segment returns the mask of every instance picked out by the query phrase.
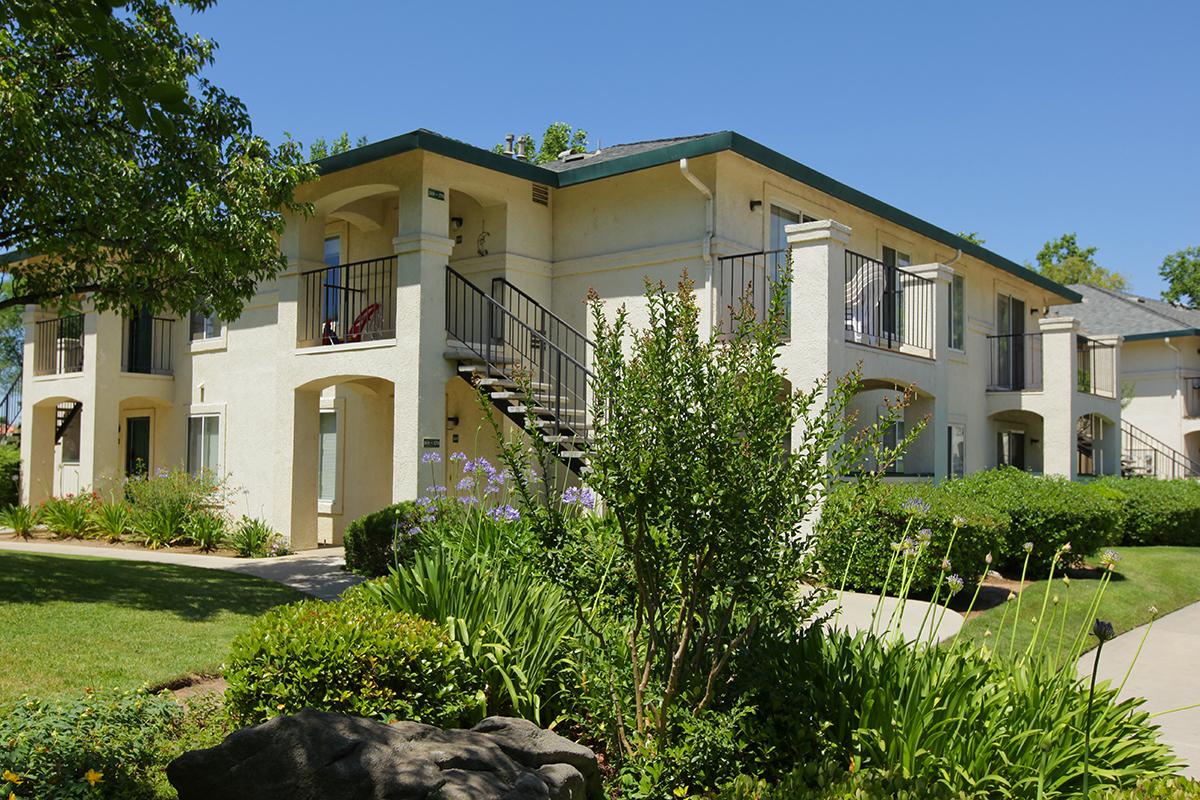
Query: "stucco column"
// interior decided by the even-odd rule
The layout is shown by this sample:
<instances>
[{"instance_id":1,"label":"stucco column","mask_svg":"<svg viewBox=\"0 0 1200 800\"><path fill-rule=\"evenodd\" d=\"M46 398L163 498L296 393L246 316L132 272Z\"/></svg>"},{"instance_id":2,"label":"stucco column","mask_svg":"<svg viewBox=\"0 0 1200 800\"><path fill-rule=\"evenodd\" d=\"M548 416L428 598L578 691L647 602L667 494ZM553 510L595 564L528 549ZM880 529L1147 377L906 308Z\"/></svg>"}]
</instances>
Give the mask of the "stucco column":
<instances>
[{"instance_id":1,"label":"stucco column","mask_svg":"<svg viewBox=\"0 0 1200 800\"><path fill-rule=\"evenodd\" d=\"M84 373L92 379L87 381L80 418L80 490L92 489L107 497L124 477L124 460L120 445L119 399L114 385L122 367L122 328L125 320L122 315L110 312L100 314L88 309L84 319Z\"/></svg>"},{"instance_id":2,"label":"stucco column","mask_svg":"<svg viewBox=\"0 0 1200 800\"><path fill-rule=\"evenodd\" d=\"M927 389L934 394L932 417L928 422L932 429L934 479L940 480L948 476L949 468L948 457L950 381L950 370L944 361L948 354L950 327L950 286L954 273L948 266L938 263L910 266L907 271L933 282L933 329L932 355L934 359L943 362L933 373L933 384Z\"/></svg>"},{"instance_id":3,"label":"stucco column","mask_svg":"<svg viewBox=\"0 0 1200 800\"><path fill-rule=\"evenodd\" d=\"M289 389L290 401L278 405L277 422L281 429L291 433L290 442L279 451L276 502L274 507L273 524L274 528L288 537L290 546L294 551L317 548L317 488L320 391Z\"/></svg>"},{"instance_id":4,"label":"stucco column","mask_svg":"<svg viewBox=\"0 0 1200 800\"><path fill-rule=\"evenodd\" d=\"M54 478L56 406L53 402L48 401L32 407L25 407L22 412L21 443L21 462L22 466L21 495L23 503L34 507L53 495ZM27 361L26 369L30 369L31 361Z\"/></svg>"},{"instance_id":5,"label":"stucco column","mask_svg":"<svg viewBox=\"0 0 1200 800\"><path fill-rule=\"evenodd\" d=\"M433 473L438 481L444 473L445 394L447 381L454 375L454 365L445 358L445 272L454 241L436 233L399 234L394 240L397 257L397 364L404 366L404 373L396 375L394 405L392 501L409 500L422 496L430 478L430 466L421 464L422 454L435 451L444 458L442 465L434 465Z\"/></svg>"},{"instance_id":6,"label":"stucco column","mask_svg":"<svg viewBox=\"0 0 1200 800\"><path fill-rule=\"evenodd\" d=\"M845 281L845 251L852 231L849 227L833 220L818 221L789 225L785 228L792 259L791 313L790 343L783 348L779 364L795 389L806 390L816 381L829 376L834 382L853 366L845 363L844 351L845 321L844 301Z\"/></svg>"},{"instance_id":7,"label":"stucco column","mask_svg":"<svg viewBox=\"0 0 1200 800\"><path fill-rule=\"evenodd\" d=\"M1048 475L1059 475L1074 479L1077 475L1077 433L1075 407L1077 383L1076 340L1080 322L1072 317L1042 317L1039 323L1042 334L1043 380L1043 472Z\"/></svg>"}]
</instances>

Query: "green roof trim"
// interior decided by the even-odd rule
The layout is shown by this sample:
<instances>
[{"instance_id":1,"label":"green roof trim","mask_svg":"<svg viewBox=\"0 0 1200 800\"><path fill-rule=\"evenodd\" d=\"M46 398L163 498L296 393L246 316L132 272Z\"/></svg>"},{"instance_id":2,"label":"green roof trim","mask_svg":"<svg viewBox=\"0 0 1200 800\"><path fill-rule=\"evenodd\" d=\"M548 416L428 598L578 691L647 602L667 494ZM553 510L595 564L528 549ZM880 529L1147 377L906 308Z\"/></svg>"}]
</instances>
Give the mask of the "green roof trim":
<instances>
[{"instance_id":1,"label":"green roof trim","mask_svg":"<svg viewBox=\"0 0 1200 800\"><path fill-rule=\"evenodd\" d=\"M320 174L327 174L412 150L421 149L556 188L563 188L671 163L683 158L694 158L728 150L887 220L976 258L1057 295L1072 303L1082 302L1083 296L1029 268L832 178L733 131L726 131L590 165L586 164L561 172L552 171L422 129L316 161Z\"/></svg>"},{"instance_id":2,"label":"green roof trim","mask_svg":"<svg viewBox=\"0 0 1200 800\"><path fill-rule=\"evenodd\" d=\"M1122 338L1126 342L1181 337L1200 336L1200 329L1194 328L1165 331L1158 331L1126 335Z\"/></svg>"},{"instance_id":3,"label":"green roof trim","mask_svg":"<svg viewBox=\"0 0 1200 800\"><path fill-rule=\"evenodd\" d=\"M0 266L5 266L33 257L33 253L27 250L19 249L0 254Z\"/></svg>"}]
</instances>

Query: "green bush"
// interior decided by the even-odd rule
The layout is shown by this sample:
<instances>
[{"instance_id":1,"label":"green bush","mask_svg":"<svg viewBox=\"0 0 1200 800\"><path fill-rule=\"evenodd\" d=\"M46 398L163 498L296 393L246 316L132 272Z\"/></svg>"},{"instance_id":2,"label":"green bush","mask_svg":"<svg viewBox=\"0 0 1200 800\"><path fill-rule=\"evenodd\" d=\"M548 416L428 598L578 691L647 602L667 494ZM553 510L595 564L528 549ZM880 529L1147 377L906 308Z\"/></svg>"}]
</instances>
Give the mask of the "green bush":
<instances>
[{"instance_id":1,"label":"green bush","mask_svg":"<svg viewBox=\"0 0 1200 800\"><path fill-rule=\"evenodd\" d=\"M64 699L50 700L29 699L0 712L0 797L15 796L22 799L69 800L76 798L153 798L162 747L182 715L180 707L170 696L154 696L142 692L96 693Z\"/></svg>"},{"instance_id":2,"label":"green bush","mask_svg":"<svg viewBox=\"0 0 1200 800\"><path fill-rule=\"evenodd\" d=\"M1200 483L1193 480L1159 480L1151 478L1105 478L1093 484L1099 490L1106 490L1114 494L1121 502L1121 545L1163 545L1200 546Z\"/></svg>"},{"instance_id":3,"label":"green bush","mask_svg":"<svg viewBox=\"0 0 1200 800\"><path fill-rule=\"evenodd\" d=\"M398 718L438 725L457 725L477 707L476 688L470 684L461 653L440 625L366 601L360 594L351 594L341 602L305 601L271 610L234 642L224 673L227 681L226 702L233 717L249 725L280 714L295 713L306 708L384 719Z\"/></svg>"},{"instance_id":4,"label":"green bush","mask_svg":"<svg viewBox=\"0 0 1200 800\"><path fill-rule=\"evenodd\" d=\"M170 470L159 470L156 474L131 478L125 483L125 495L130 505L133 518L133 527L141 536L148 547L155 548L169 545L185 535L184 527L194 514L202 513L224 504L225 485L208 471L194 476L182 469Z\"/></svg>"},{"instance_id":5,"label":"green bush","mask_svg":"<svg viewBox=\"0 0 1200 800\"><path fill-rule=\"evenodd\" d=\"M134 522L132 512L127 504L122 501L115 501L110 503L102 503L93 511L93 525L98 535L106 539L110 542L116 542L123 538L125 534L133 529Z\"/></svg>"},{"instance_id":6,"label":"green bush","mask_svg":"<svg viewBox=\"0 0 1200 800\"><path fill-rule=\"evenodd\" d=\"M825 585L836 588L845 580L846 589L876 591L882 588L895 554L892 546L907 537L915 539L920 531L927 530L931 536L924 557L917 562L911 590L917 593L931 592L942 573L941 564L954 538L950 572L958 574L969 584L986 569L986 556L1002 547L1007 538L1007 520L982 503L969 498L949 496L941 487L925 483L845 483L836 485L826 498L814 541L814 553L821 566ZM893 571L890 592L898 588L899 566Z\"/></svg>"},{"instance_id":7,"label":"green bush","mask_svg":"<svg viewBox=\"0 0 1200 800\"><path fill-rule=\"evenodd\" d=\"M1009 467L976 473L944 484L945 491L954 502L969 498L1008 518L1007 537L997 553L997 567L1014 572L1020 570L1025 557L1024 544L1031 541L1034 546L1030 569L1047 569L1061 546L1070 543L1072 555L1085 557L1118 540L1120 528L1120 503L1108 492L1088 484L1073 482L1061 477L1037 476Z\"/></svg>"},{"instance_id":8,"label":"green bush","mask_svg":"<svg viewBox=\"0 0 1200 800\"><path fill-rule=\"evenodd\" d=\"M417 537L409 533L420 525L423 514L422 508L412 501L404 501L356 519L347 526L344 535L345 562L348 570L369 577L384 576L395 563L407 563L415 548Z\"/></svg>"},{"instance_id":9,"label":"green bush","mask_svg":"<svg viewBox=\"0 0 1200 800\"><path fill-rule=\"evenodd\" d=\"M99 500L91 492L82 494L50 498L43 503L38 512L38 519L57 535L66 538L85 538L93 529L93 513Z\"/></svg>"},{"instance_id":10,"label":"green bush","mask_svg":"<svg viewBox=\"0 0 1200 800\"><path fill-rule=\"evenodd\" d=\"M20 503L19 479L20 475L20 448L16 445L0 446L0 507L4 507Z\"/></svg>"},{"instance_id":11,"label":"green bush","mask_svg":"<svg viewBox=\"0 0 1200 800\"><path fill-rule=\"evenodd\" d=\"M225 541L227 537L226 521L224 517L212 511L202 511L192 515L185 523L184 528L187 539L203 552L211 552L219 548Z\"/></svg>"},{"instance_id":12,"label":"green bush","mask_svg":"<svg viewBox=\"0 0 1200 800\"><path fill-rule=\"evenodd\" d=\"M227 540L240 558L261 558L273 555L282 555L287 551L282 545L282 538L263 520L244 516Z\"/></svg>"},{"instance_id":13,"label":"green bush","mask_svg":"<svg viewBox=\"0 0 1200 800\"><path fill-rule=\"evenodd\" d=\"M544 707L556 698L558 687L552 680L561 670L564 653L576 623L575 609L560 589L541 579L529 565L515 565L497 556L486 545L481 552L467 553L440 547L416 555L412 563L362 587L361 591L389 609L449 623L450 632L484 686L488 714L516 714L540 723Z\"/></svg>"},{"instance_id":14,"label":"green bush","mask_svg":"<svg viewBox=\"0 0 1200 800\"><path fill-rule=\"evenodd\" d=\"M38 523L38 514L28 506L14 504L0 510L0 524L12 529L15 535L28 539L33 529Z\"/></svg>"}]
</instances>

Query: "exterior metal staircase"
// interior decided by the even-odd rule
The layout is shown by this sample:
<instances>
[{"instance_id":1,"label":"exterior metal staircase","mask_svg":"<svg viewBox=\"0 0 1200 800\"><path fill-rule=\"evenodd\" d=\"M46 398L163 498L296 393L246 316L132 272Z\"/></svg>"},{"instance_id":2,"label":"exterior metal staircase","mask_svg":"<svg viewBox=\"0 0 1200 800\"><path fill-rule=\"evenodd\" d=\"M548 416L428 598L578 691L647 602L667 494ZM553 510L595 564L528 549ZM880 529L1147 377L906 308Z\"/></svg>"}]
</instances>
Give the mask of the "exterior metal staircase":
<instances>
[{"instance_id":1,"label":"exterior metal staircase","mask_svg":"<svg viewBox=\"0 0 1200 800\"><path fill-rule=\"evenodd\" d=\"M1200 477L1200 464L1129 422L1122 420L1122 474L1129 476L1140 476L1167 479Z\"/></svg>"},{"instance_id":2,"label":"exterior metal staircase","mask_svg":"<svg viewBox=\"0 0 1200 800\"><path fill-rule=\"evenodd\" d=\"M0 441L7 441L19 434L20 426L20 416L22 408L22 397L23 387L22 376L18 374L5 393L0 401Z\"/></svg>"},{"instance_id":3,"label":"exterior metal staircase","mask_svg":"<svg viewBox=\"0 0 1200 800\"><path fill-rule=\"evenodd\" d=\"M555 448L559 460L579 475L586 469L589 439L588 400L592 375L587 366L592 344L583 334L504 278L493 278L490 295L447 265L446 270L446 328L450 355L457 363L458 375L486 393L495 407L523 429L531 413L545 440Z\"/></svg>"},{"instance_id":4,"label":"exterior metal staircase","mask_svg":"<svg viewBox=\"0 0 1200 800\"><path fill-rule=\"evenodd\" d=\"M56 408L55 444L61 442L64 433L75 418L81 411L82 403L73 401L58 404Z\"/></svg>"}]
</instances>

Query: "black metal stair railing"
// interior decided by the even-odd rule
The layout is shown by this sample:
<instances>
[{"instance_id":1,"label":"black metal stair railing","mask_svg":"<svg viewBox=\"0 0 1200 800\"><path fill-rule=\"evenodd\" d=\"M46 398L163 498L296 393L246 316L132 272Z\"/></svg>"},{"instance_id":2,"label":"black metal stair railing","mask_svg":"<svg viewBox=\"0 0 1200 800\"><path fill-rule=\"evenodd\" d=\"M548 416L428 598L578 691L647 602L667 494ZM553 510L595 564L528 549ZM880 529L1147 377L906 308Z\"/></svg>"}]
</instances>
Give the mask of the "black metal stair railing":
<instances>
[{"instance_id":1,"label":"black metal stair railing","mask_svg":"<svg viewBox=\"0 0 1200 800\"><path fill-rule=\"evenodd\" d=\"M1125 420L1121 420L1122 469L1126 474L1164 479L1193 478L1200 477L1200 464L1147 432Z\"/></svg>"},{"instance_id":2,"label":"black metal stair railing","mask_svg":"<svg viewBox=\"0 0 1200 800\"><path fill-rule=\"evenodd\" d=\"M543 430L549 436L567 440L559 445L575 441L586 442L586 415L592 374L585 363L591 343L576 330L506 281L492 286L502 299L490 295L447 265L446 270L446 327L448 335L458 341L487 366L490 377L500 378L518 386L529 386L531 394L523 399L540 412L544 420Z\"/></svg>"},{"instance_id":3,"label":"black metal stair railing","mask_svg":"<svg viewBox=\"0 0 1200 800\"><path fill-rule=\"evenodd\" d=\"M22 406L23 388L23 380L22 375L18 374L10 385L0 402L0 439L6 439L19 430Z\"/></svg>"}]
</instances>

